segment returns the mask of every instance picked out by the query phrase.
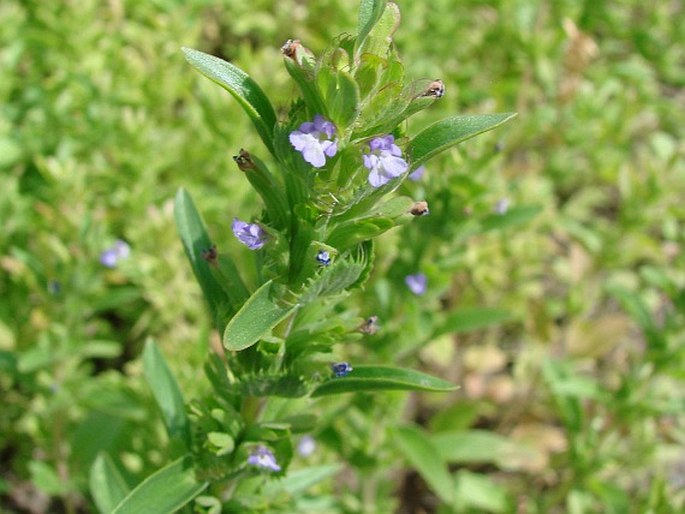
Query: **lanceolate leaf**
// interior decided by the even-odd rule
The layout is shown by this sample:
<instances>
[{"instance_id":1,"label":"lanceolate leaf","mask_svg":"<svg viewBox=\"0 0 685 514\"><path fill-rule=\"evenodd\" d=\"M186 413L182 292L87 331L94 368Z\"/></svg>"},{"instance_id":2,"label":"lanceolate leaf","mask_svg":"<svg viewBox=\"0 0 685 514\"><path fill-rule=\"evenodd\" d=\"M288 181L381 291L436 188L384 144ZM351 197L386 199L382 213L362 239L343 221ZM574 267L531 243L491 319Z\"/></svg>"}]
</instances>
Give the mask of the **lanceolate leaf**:
<instances>
[{"instance_id":1,"label":"lanceolate leaf","mask_svg":"<svg viewBox=\"0 0 685 514\"><path fill-rule=\"evenodd\" d=\"M391 430L392 437L398 449L416 469L431 488L445 504L452 505L454 501L455 485L454 481L449 473L446 463L436 448L429 439L427 434L417 427L411 426L402 426Z\"/></svg>"},{"instance_id":2,"label":"lanceolate leaf","mask_svg":"<svg viewBox=\"0 0 685 514\"><path fill-rule=\"evenodd\" d=\"M274 153L273 142L273 131L277 120L275 112L269 100L261 88L252 78L239 68L219 58L194 49L184 47L182 49L188 62L204 75L228 91L240 104L251 119L264 143L272 154Z\"/></svg>"},{"instance_id":3,"label":"lanceolate leaf","mask_svg":"<svg viewBox=\"0 0 685 514\"><path fill-rule=\"evenodd\" d=\"M184 442L187 448L190 444L190 432L188 420L185 410L184 401L180 389L163 356L153 341L148 339L143 354L143 365L145 377L152 391L156 401L162 413L167 430L171 438L177 438Z\"/></svg>"},{"instance_id":4,"label":"lanceolate leaf","mask_svg":"<svg viewBox=\"0 0 685 514\"><path fill-rule=\"evenodd\" d=\"M407 153L410 157L412 169L416 169L434 156L452 146L485 132L491 130L516 117L517 113L504 113L500 114L455 116L442 120L428 127L415 136L408 144Z\"/></svg>"},{"instance_id":5,"label":"lanceolate leaf","mask_svg":"<svg viewBox=\"0 0 685 514\"><path fill-rule=\"evenodd\" d=\"M97 456L91 467L89 477L89 487L90 491L98 510L102 514L110 514L129 492L128 486L108 454L103 452Z\"/></svg>"},{"instance_id":6,"label":"lanceolate leaf","mask_svg":"<svg viewBox=\"0 0 685 514\"><path fill-rule=\"evenodd\" d=\"M261 286L249 299L227 325L223 335L223 343L226 349L232 351L238 351L243 350L255 344L263 337L269 334L275 326L292 312L295 308L283 308L274 303L270 298L271 280Z\"/></svg>"},{"instance_id":7,"label":"lanceolate leaf","mask_svg":"<svg viewBox=\"0 0 685 514\"><path fill-rule=\"evenodd\" d=\"M311 396L315 397L353 392L388 390L411 390L422 391L443 392L454 391L457 387L453 384L444 380L416 371L406 369L382 366L361 366L354 366L350 374L344 377L333 378L323 383L314 390Z\"/></svg>"},{"instance_id":8,"label":"lanceolate leaf","mask_svg":"<svg viewBox=\"0 0 685 514\"><path fill-rule=\"evenodd\" d=\"M209 264L202 258L202 252L211 247L212 243L207 232L203 221L188 192L181 188L176 195L175 204L175 215L177 228L195 275L202 289L205 298L209 305L215 324L219 325L223 314L230 305L230 301L226 293L220 284L213 276L209 268Z\"/></svg>"},{"instance_id":9,"label":"lanceolate leaf","mask_svg":"<svg viewBox=\"0 0 685 514\"><path fill-rule=\"evenodd\" d=\"M148 477L121 501L112 514L126 514L159 513L170 514L175 512L191 501L208 486L208 482L197 482L195 478L195 472L189 457L182 457Z\"/></svg>"}]
</instances>

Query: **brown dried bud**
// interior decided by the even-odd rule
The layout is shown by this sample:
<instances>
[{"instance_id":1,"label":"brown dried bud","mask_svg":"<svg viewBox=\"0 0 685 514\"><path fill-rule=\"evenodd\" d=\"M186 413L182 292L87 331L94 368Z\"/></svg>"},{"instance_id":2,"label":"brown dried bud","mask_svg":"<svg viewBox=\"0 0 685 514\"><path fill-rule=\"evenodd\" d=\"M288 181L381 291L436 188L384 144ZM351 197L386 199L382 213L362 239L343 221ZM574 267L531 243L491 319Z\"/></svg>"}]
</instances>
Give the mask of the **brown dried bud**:
<instances>
[{"instance_id":1,"label":"brown dried bud","mask_svg":"<svg viewBox=\"0 0 685 514\"><path fill-rule=\"evenodd\" d=\"M295 59L298 46L301 46L300 40L292 39L288 39L281 48L281 51L283 55L292 59Z\"/></svg>"},{"instance_id":2,"label":"brown dried bud","mask_svg":"<svg viewBox=\"0 0 685 514\"><path fill-rule=\"evenodd\" d=\"M420 202L415 202L409 212L415 216L421 216L428 215L430 212L426 201L418 201Z\"/></svg>"},{"instance_id":3,"label":"brown dried bud","mask_svg":"<svg viewBox=\"0 0 685 514\"><path fill-rule=\"evenodd\" d=\"M236 163L241 171L246 171L251 169L255 169L255 165L251 158L250 154L245 150L241 149L238 155L232 157Z\"/></svg>"},{"instance_id":4,"label":"brown dried bud","mask_svg":"<svg viewBox=\"0 0 685 514\"><path fill-rule=\"evenodd\" d=\"M216 266L218 262L218 253L216 245L212 245L211 247L206 249L202 250L201 255L203 259L213 266Z\"/></svg>"},{"instance_id":5,"label":"brown dried bud","mask_svg":"<svg viewBox=\"0 0 685 514\"><path fill-rule=\"evenodd\" d=\"M431 82L427 88L421 93L420 97L433 97L438 98L442 97L445 93L445 87L443 81L439 79L435 79L435 80Z\"/></svg>"},{"instance_id":6,"label":"brown dried bud","mask_svg":"<svg viewBox=\"0 0 685 514\"><path fill-rule=\"evenodd\" d=\"M359 328L360 332L371 335L375 334L379 330L378 320L378 316L374 315L368 318Z\"/></svg>"}]
</instances>

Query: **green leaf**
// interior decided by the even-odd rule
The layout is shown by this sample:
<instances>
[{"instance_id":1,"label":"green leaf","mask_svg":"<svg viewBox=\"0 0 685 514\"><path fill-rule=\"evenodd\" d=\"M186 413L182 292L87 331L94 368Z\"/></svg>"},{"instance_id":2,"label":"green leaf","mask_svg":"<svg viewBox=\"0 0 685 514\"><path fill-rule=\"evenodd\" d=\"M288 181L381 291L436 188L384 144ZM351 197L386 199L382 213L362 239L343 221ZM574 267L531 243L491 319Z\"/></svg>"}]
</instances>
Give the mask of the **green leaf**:
<instances>
[{"instance_id":1,"label":"green leaf","mask_svg":"<svg viewBox=\"0 0 685 514\"><path fill-rule=\"evenodd\" d=\"M508 311L501 309L479 308L467 308L454 311L448 315L446 319L436 327L433 337L437 337L445 334L462 333L477 330L501 323L510 319L511 315Z\"/></svg>"},{"instance_id":2,"label":"green leaf","mask_svg":"<svg viewBox=\"0 0 685 514\"><path fill-rule=\"evenodd\" d=\"M431 436L431 440L443 458L450 463L497 463L505 455L512 445L509 439L495 433L483 430L459 430L455 431L439 432Z\"/></svg>"},{"instance_id":3,"label":"green leaf","mask_svg":"<svg viewBox=\"0 0 685 514\"><path fill-rule=\"evenodd\" d=\"M176 196L175 203L175 216L178 231L184 246L185 251L208 304L216 326L222 325L222 317L231 312L226 312L230 307L230 299L222 287L212 274L209 268L209 264L202 258L202 252L211 247L212 243L207 232L203 221L191 197L184 188L180 188Z\"/></svg>"},{"instance_id":4,"label":"green leaf","mask_svg":"<svg viewBox=\"0 0 685 514\"><path fill-rule=\"evenodd\" d=\"M66 482L59 477L57 471L49 464L43 461L37 460L31 460L28 464L28 468L30 472L32 484L42 492L51 496L58 496L63 495L70 491L73 487L73 483Z\"/></svg>"},{"instance_id":5,"label":"green leaf","mask_svg":"<svg viewBox=\"0 0 685 514\"><path fill-rule=\"evenodd\" d=\"M543 209L539 206L533 204L528 206L522 206L509 209L505 214L491 214L481 220L480 224L483 232L491 230L503 229L513 226L525 224L535 217Z\"/></svg>"},{"instance_id":6,"label":"green leaf","mask_svg":"<svg viewBox=\"0 0 685 514\"><path fill-rule=\"evenodd\" d=\"M324 102L313 78L313 71L306 68L302 64L284 55L284 61L286 69L295 82L298 84L305 104L311 113L321 114L328 117L328 109Z\"/></svg>"},{"instance_id":7,"label":"green leaf","mask_svg":"<svg viewBox=\"0 0 685 514\"><path fill-rule=\"evenodd\" d=\"M190 502L208 486L208 482L197 482L195 478L195 472L192 466L190 457L186 456L175 461L148 477L127 495L117 506L112 514L131 514L150 513L171 514Z\"/></svg>"},{"instance_id":8,"label":"green leaf","mask_svg":"<svg viewBox=\"0 0 685 514\"><path fill-rule=\"evenodd\" d=\"M319 385L310 396L315 397L353 392L388 390L406 390L444 392L455 390L457 386L444 380L413 370L382 366L361 366L355 366L348 376L333 378Z\"/></svg>"},{"instance_id":9,"label":"green leaf","mask_svg":"<svg viewBox=\"0 0 685 514\"><path fill-rule=\"evenodd\" d=\"M386 0L362 0L359 8L358 33L355 44L356 48L360 48L364 43L367 37L384 12L386 4Z\"/></svg>"},{"instance_id":10,"label":"green leaf","mask_svg":"<svg viewBox=\"0 0 685 514\"><path fill-rule=\"evenodd\" d=\"M231 308L231 312L226 314L235 314L250 296L249 291L243 282L238 270L233 261L228 256L219 254L214 264L207 265L211 274L217 282L222 288L228 298Z\"/></svg>"},{"instance_id":11,"label":"green leaf","mask_svg":"<svg viewBox=\"0 0 685 514\"><path fill-rule=\"evenodd\" d=\"M446 463L436 448L429 439L427 434L417 427L411 426L403 426L391 429L391 435L398 449L419 473L430 487L442 501L449 505L453 505L455 496L455 484L448 470Z\"/></svg>"},{"instance_id":12,"label":"green leaf","mask_svg":"<svg viewBox=\"0 0 685 514\"><path fill-rule=\"evenodd\" d=\"M109 455L105 451L98 454L91 467L89 477L89 482L90 492L98 509L101 514L110 514L115 508L129 493L129 489L123 477Z\"/></svg>"},{"instance_id":13,"label":"green leaf","mask_svg":"<svg viewBox=\"0 0 685 514\"><path fill-rule=\"evenodd\" d=\"M471 471L461 470L455 475L456 491L455 495L457 502L456 506L460 512L475 508L480 512L490 512L494 513L511 512L511 506L506 494L506 490L500 485L494 482L487 476L470 472Z\"/></svg>"},{"instance_id":14,"label":"green leaf","mask_svg":"<svg viewBox=\"0 0 685 514\"><path fill-rule=\"evenodd\" d=\"M346 259L340 259L322 270L316 275L309 280L298 299L298 303L303 305L322 297L339 293L357 282L365 268L365 262Z\"/></svg>"},{"instance_id":15,"label":"green leaf","mask_svg":"<svg viewBox=\"0 0 685 514\"><path fill-rule=\"evenodd\" d=\"M290 211L287 199L283 190L283 186L279 183L263 162L255 156L250 155L249 158L254 166L244 170L247 179L261 197L264 202L265 208L272 226L277 229L281 229L289 227L290 221Z\"/></svg>"},{"instance_id":16,"label":"green leaf","mask_svg":"<svg viewBox=\"0 0 685 514\"><path fill-rule=\"evenodd\" d=\"M327 87L324 93L328 107L328 113L330 118L339 129L344 131L349 126L353 124L359 114L360 93L358 85L350 74L339 69L330 79Z\"/></svg>"},{"instance_id":17,"label":"green leaf","mask_svg":"<svg viewBox=\"0 0 685 514\"><path fill-rule=\"evenodd\" d=\"M268 281L257 290L243 306L227 325L223 335L223 343L226 349L232 351L238 351L243 350L257 343L260 339L269 334L272 329L293 311L295 307L284 308L277 305L270 299L270 293L272 281Z\"/></svg>"},{"instance_id":18,"label":"green leaf","mask_svg":"<svg viewBox=\"0 0 685 514\"><path fill-rule=\"evenodd\" d=\"M219 58L194 49L182 47L186 60L204 75L225 89L238 101L252 121L267 148L274 155L273 140L273 133L277 118L274 110L268 98L256 82L243 71L235 66Z\"/></svg>"},{"instance_id":19,"label":"green leaf","mask_svg":"<svg viewBox=\"0 0 685 514\"><path fill-rule=\"evenodd\" d=\"M367 35L361 40L357 40L357 52L358 56L364 53L369 53L377 55L381 57L386 57L392 44L392 36L399 25L400 19L400 12L398 6L394 3L381 2L384 4L380 17L377 17L377 6L372 6L370 16L365 13L364 18L365 24L363 28ZM366 27L370 25L370 30L366 33ZM360 12L360 26L362 21Z\"/></svg>"},{"instance_id":20,"label":"green leaf","mask_svg":"<svg viewBox=\"0 0 685 514\"><path fill-rule=\"evenodd\" d=\"M326 240L326 244L335 248L341 252L355 245L377 236L396 226L395 222L389 218L374 217L349 221L336 226L331 232Z\"/></svg>"},{"instance_id":21,"label":"green leaf","mask_svg":"<svg viewBox=\"0 0 685 514\"><path fill-rule=\"evenodd\" d=\"M517 113L505 113L501 114L475 115L454 116L440 121L428 127L412 138L407 147L407 153L410 157L412 169L416 169L434 156L452 146L495 128L516 117Z\"/></svg>"},{"instance_id":22,"label":"green leaf","mask_svg":"<svg viewBox=\"0 0 685 514\"><path fill-rule=\"evenodd\" d=\"M177 438L184 442L187 448L190 444L190 431L183 398L180 389L163 356L153 341L148 338L143 353L143 364L144 374L162 414L170 438Z\"/></svg>"}]
</instances>

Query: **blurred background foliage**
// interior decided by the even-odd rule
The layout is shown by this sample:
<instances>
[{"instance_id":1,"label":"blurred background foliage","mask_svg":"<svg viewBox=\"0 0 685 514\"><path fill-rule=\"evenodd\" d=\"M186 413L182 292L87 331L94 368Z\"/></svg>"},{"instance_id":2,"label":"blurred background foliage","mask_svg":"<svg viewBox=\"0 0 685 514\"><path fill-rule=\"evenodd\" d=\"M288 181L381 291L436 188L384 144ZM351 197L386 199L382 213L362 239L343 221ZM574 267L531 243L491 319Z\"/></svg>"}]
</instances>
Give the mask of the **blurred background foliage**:
<instances>
[{"instance_id":1,"label":"blurred background foliage","mask_svg":"<svg viewBox=\"0 0 685 514\"><path fill-rule=\"evenodd\" d=\"M346 415L323 420L317 439L352 463L360 473L344 476L328 490L335 501L319 512L433 512L437 503L430 478L408 470L385 435L373 431L376 416L416 423L445 454L458 481L459 512L682 512L684 458L685 234L685 8L681 2L485 0L399 1L403 21L395 39L409 75L419 80L442 78L448 91L442 100L407 125L410 135L447 114L518 111L518 120L431 161L422 180L401 186L410 196L428 201L432 212L380 241L373 281L348 303L363 315L378 314L382 329L361 345L343 350L350 360L412 364L460 383L461 391L449 397L387 394L371 403L367 397L337 399ZM186 65L179 48L186 45L218 55L249 71L279 108L285 110L297 91L281 64L280 45L293 36L318 54L340 33L354 31L358 5L343 1L250 0L58 1L6 0L0 3L0 180L0 268L1 508L9 512L91 512L87 491L88 469L99 450L117 456L124 477L134 484L163 463L166 437L141 373L140 354L145 337L157 339L189 399L208 386L197 378L214 336L173 225L172 198L180 186L190 189L220 247L246 262L249 254L230 235L230 219L256 215L258 202L230 157L243 147L258 155L266 153L237 103ZM100 253L120 238L131 246L131 255L110 269L99 263ZM428 293L418 298L405 289L404 276L421 271L429 277Z\"/></svg>"}]
</instances>

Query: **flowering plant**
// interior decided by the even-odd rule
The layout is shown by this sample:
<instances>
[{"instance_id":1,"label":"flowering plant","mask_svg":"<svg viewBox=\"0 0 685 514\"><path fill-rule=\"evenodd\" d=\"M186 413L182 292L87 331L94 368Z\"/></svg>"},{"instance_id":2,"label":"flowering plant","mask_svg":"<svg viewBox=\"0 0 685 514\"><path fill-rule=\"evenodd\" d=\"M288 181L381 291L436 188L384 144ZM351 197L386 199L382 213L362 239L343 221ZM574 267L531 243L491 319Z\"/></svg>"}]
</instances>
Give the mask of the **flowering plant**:
<instances>
[{"instance_id":1,"label":"flowering plant","mask_svg":"<svg viewBox=\"0 0 685 514\"><path fill-rule=\"evenodd\" d=\"M302 93L285 117L279 118L267 96L251 77L230 63L196 50L184 48L186 59L203 74L224 88L238 101L252 121L269 155L263 160L243 149L233 159L262 200L264 209L256 221L232 220L234 238L255 253L258 282L251 286L230 255L222 250L224 236L210 236L190 195L184 189L177 194L175 212L179 233L217 329L222 335L222 347L209 356L205 370L213 391L187 407L157 346L149 342L144 354L145 372L163 414L170 438L180 457L129 494L116 512L134 512L138 501L156 502L156 513L192 501L211 512L289 511L282 498L294 492L286 483L258 494L261 484L271 476L285 477L294 454L296 435L314 432L318 419L306 412L316 398L384 390L451 391L456 387L448 381L411 370L350 360L343 344L359 341L380 329L375 313L340 312L337 308L350 291L364 288L374 264L374 237L429 212L427 201L392 195L406 178L419 180L427 161L443 150L510 120L513 114L451 116L410 137L404 120L437 102L445 93L442 81L433 81L423 89L405 81L404 72L391 38L400 18L396 4L377 0L362 0L357 37L341 36L334 47L318 59L296 39L282 46L284 65ZM406 277L406 285L414 295L423 295L430 286L423 272ZM312 469L306 478L314 483L338 471L335 465ZM165 483L163 495L153 487Z\"/></svg>"}]
</instances>

